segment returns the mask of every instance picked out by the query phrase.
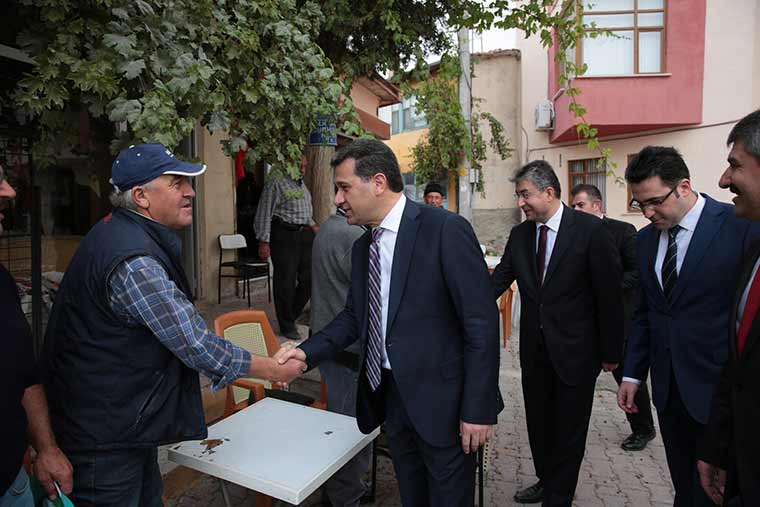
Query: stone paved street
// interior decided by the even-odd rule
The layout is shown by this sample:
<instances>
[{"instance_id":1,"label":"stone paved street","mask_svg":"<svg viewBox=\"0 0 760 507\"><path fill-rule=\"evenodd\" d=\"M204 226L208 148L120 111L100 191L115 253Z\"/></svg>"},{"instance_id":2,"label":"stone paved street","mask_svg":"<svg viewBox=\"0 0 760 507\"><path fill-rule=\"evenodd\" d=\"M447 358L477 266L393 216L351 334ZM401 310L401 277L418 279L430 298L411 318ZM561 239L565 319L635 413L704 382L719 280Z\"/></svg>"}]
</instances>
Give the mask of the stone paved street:
<instances>
[{"instance_id":1,"label":"stone paved street","mask_svg":"<svg viewBox=\"0 0 760 507\"><path fill-rule=\"evenodd\" d=\"M617 408L615 396L616 384L610 374L602 374L598 381L586 452L574 504L578 506L630 506L635 507L672 505L673 493L660 435L642 452L632 453L621 450L619 444L630 432L623 413ZM501 353L500 384L506 407L499 417L499 424L491 449L491 458L486 480L485 505L492 506L520 505L513 502L512 497L516 490L535 481L526 428L521 388L517 340L513 339ZM163 469L167 471L165 501L167 507L224 507L218 481L183 468L164 465ZM376 501L372 505L386 507L401 506L390 460L382 457L378 461L378 480ZM235 506L255 506L253 494L232 484L230 490ZM293 390L309 393L318 392L318 379L313 377L294 382ZM320 504L321 493L317 492L301 505L315 506ZM268 307L265 296L256 298L261 307ZM218 314L220 309L210 307L205 314L210 319L209 313ZM232 300L227 306L239 307L239 301Z\"/></svg>"}]
</instances>

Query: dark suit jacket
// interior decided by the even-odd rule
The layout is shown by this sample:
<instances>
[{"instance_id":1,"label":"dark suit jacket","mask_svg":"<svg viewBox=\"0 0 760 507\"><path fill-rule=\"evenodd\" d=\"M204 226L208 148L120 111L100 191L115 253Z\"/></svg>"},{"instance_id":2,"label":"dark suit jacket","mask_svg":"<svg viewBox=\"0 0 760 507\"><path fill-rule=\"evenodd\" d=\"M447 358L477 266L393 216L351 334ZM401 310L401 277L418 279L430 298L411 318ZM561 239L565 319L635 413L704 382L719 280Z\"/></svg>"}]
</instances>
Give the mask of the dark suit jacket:
<instances>
[{"instance_id":1,"label":"dark suit jacket","mask_svg":"<svg viewBox=\"0 0 760 507\"><path fill-rule=\"evenodd\" d=\"M532 367L539 342L542 336L551 362L562 381L568 385L577 385L582 382L594 380L599 373L602 362L622 362L623 344L623 310L620 261L611 235L598 218L565 206L556 240L542 286L538 281L536 261L536 223L529 220L512 229L503 255L491 278L496 298L517 278L521 300L520 343L520 360L523 371L528 372Z\"/></svg>"},{"instance_id":2,"label":"dark suit jacket","mask_svg":"<svg viewBox=\"0 0 760 507\"><path fill-rule=\"evenodd\" d=\"M636 229L632 224L622 221L606 217L603 217L602 222L611 233L621 261L623 273L622 283L624 303L624 336L626 339L630 331L630 326L633 310L638 294L639 279L638 266L636 260Z\"/></svg>"},{"instance_id":3,"label":"dark suit jacket","mask_svg":"<svg viewBox=\"0 0 760 507\"><path fill-rule=\"evenodd\" d=\"M745 506L760 505L760 408L760 384L757 380L760 367L760 312L754 317L741 357L737 356L736 339L736 319L741 296L750 279L754 265L760 255L760 243L755 243L743 266L734 295L728 327L730 358L722 373L714 398L707 428L698 454L699 458L729 471L727 499L739 488Z\"/></svg>"},{"instance_id":4,"label":"dark suit jacket","mask_svg":"<svg viewBox=\"0 0 760 507\"><path fill-rule=\"evenodd\" d=\"M743 258L749 244L757 235L757 231L748 220L735 217L732 205L718 202L702 193L707 201L693 235L672 296L672 303L668 303L656 276L656 260L660 231L650 224L639 232L637 242L637 257L640 274L640 297L636 307L625 361L624 376L641 379L645 378L650 367L654 405L661 411L665 409L670 388L671 370L676 379L682 400L690 415L701 424L706 424L712 398L722 369L728 358L728 335L731 301L740 273Z\"/></svg>"},{"instance_id":5,"label":"dark suit jacket","mask_svg":"<svg viewBox=\"0 0 760 507\"><path fill-rule=\"evenodd\" d=\"M395 380L406 410L417 432L430 445L441 447L453 445L459 441L459 420L477 424L495 424L503 405L498 387L499 351L498 311L490 287L487 268L473 230L464 218L444 210L407 201L396 240L391 278L386 339L386 347ZM351 284L345 309L326 327L301 345L310 367L332 356L357 339L362 345L357 404L357 419L360 430L367 434L384 421L381 404L373 403L365 373L365 356L368 322L368 266L371 235L368 231L353 246Z\"/></svg>"}]
</instances>

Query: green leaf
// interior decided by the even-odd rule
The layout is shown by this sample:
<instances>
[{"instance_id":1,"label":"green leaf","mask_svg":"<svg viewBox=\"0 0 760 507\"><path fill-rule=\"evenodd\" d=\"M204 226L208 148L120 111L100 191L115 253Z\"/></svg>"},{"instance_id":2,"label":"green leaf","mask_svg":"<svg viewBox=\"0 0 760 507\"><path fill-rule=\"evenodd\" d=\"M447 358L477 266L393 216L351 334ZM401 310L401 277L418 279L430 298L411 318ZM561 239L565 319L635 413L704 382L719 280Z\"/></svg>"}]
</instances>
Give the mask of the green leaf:
<instances>
[{"instance_id":1,"label":"green leaf","mask_svg":"<svg viewBox=\"0 0 760 507\"><path fill-rule=\"evenodd\" d=\"M126 63L119 68L119 69L124 75L126 79L133 79L140 75L142 71L146 68L144 59L138 59Z\"/></svg>"}]
</instances>

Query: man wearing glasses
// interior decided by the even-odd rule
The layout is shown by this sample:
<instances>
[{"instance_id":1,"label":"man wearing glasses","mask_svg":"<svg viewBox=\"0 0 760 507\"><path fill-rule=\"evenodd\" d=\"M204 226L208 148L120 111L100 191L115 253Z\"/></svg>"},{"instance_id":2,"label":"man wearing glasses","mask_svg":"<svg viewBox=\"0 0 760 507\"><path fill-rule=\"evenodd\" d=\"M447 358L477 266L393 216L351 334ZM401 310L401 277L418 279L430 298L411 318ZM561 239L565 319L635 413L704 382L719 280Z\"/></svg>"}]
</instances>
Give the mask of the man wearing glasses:
<instances>
[{"instance_id":1,"label":"man wearing glasses","mask_svg":"<svg viewBox=\"0 0 760 507\"><path fill-rule=\"evenodd\" d=\"M640 209L651 224L641 230L637 238L637 259L640 278L640 297L635 309L623 373L624 377L618 393L618 404L627 414L639 411L634 399L639 385L651 368L652 397L656 407L669 468L676 493L674 506L710 506L714 505L701 488L696 469L696 447L707 421L711 401L729 350L728 325L732 297L739 276L744 252L757 235L749 221L735 217L732 207L692 190L688 168L675 148L649 146L640 151L629 163L625 175L633 196L631 207Z\"/></svg>"}]
</instances>

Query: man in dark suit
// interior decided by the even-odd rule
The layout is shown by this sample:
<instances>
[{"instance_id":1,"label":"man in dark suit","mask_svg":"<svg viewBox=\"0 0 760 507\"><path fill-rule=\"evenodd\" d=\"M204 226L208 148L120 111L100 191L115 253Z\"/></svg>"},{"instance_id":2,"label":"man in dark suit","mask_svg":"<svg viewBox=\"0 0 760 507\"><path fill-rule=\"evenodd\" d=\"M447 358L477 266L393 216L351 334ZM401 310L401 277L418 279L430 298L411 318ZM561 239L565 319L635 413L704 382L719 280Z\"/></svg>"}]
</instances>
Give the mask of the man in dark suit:
<instances>
[{"instance_id":1,"label":"man in dark suit","mask_svg":"<svg viewBox=\"0 0 760 507\"><path fill-rule=\"evenodd\" d=\"M498 388L499 350L498 312L490 287L487 269L477 239L468 221L443 209L419 205L403 197L403 183L396 158L386 145L377 140L358 140L338 150L331 164L335 167L336 204L345 211L350 225L368 225L373 228L355 242L352 253L351 282L345 308L335 319L298 348L277 352L281 362L295 356L313 367L358 340L361 345L357 405L358 426L366 434L384 422L404 506L472 506L474 501L474 457L476 449L486 441L503 405Z\"/></svg>"},{"instance_id":2,"label":"man in dark suit","mask_svg":"<svg viewBox=\"0 0 760 507\"><path fill-rule=\"evenodd\" d=\"M571 205L575 210L584 212L600 218L612 235L622 264L623 274L622 284L624 299L624 336L626 340L630 330L630 326L634 304L638 295L639 277L636 259L636 229L632 224L604 216L602 212L603 205L601 192L596 186L589 184L577 184L571 191ZM621 448L628 451L639 451L644 449L649 441L655 437L654 425L651 408L651 404L646 382L643 382L637 391L635 402L639 410L635 413L625 413L632 432L621 444ZM622 368L616 368L612 373L616 383L620 385L623 377Z\"/></svg>"},{"instance_id":3,"label":"man in dark suit","mask_svg":"<svg viewBox=\"0 0 760 507\"><path fill-rule=\"evenodd\" d=\"M491 277L496 299L516 278L521 295L520 358L529 440L538 482L516 493L515 501L523 503L541 502L553 506L571 506L584 453L596 379L601 369L612 371L622 359L623 339L623 305L620 261L611 235L599 219L566 207L560 200L561 190L557 177L550 165L543 161L533 161L518 170L514 178L518 203L528 220L512 229L502 258Z\"/></svg>"},{"instance_id":4,"label":"man in dark suit","mask_svg":"<svg viewBox=\"0 0 760 507\"><path fill-rule=\"evenodd\" d=\"M760 264L760 243L755 242L746 256L736 288L728 322L730 355L728 363L722 374L715 394L709 419L698 455L698 466L702 487L715 503L730 505L760 506L760 439L757 432L760 427L760 387L757 381L757 372L760 368L760 349L756 346L760 340L760 276L757 269ZM728 158L729 165L721 177L719 184L721 188L729 188L736 196L734 214L760 223L760 110L752 113L739 121L729 134L728 144L732 146Z\"/></svg>"},{"instance_id":5,"label":"man in dark suit","mask_svg":"<svg viewBox=\"0 0 760 507\"><path fill-rule=\"evenodd\" d=\"M630 207L637 207L652 223L639 232L637 240L637 258L640 275L640 298L635 309L624 369L624 379L618 391L618 403L628 414L638 409L635 398L638 387L651 368L652 391L672 480L676 491L675 507L713 505L700 486L696 465L696 446L706 424L711 400L729 351L728 328L731 299L740 272L743 255L753 237L749 221L735 217L731 205L720 203L692 189L688 168L675 148L650 146L641 150L630 162L625 175L634 197Z\"/></svg>"}]
</instances>

